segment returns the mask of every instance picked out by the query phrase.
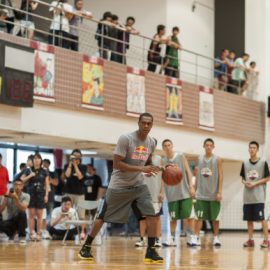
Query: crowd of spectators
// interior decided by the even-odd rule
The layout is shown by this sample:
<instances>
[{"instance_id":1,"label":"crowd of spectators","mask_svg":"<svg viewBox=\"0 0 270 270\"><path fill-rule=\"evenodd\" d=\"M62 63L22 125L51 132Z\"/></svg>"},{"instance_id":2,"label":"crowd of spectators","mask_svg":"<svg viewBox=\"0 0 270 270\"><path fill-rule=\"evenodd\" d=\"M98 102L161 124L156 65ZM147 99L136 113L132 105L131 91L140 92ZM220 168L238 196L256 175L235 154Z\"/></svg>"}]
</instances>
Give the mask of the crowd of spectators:
<instances>
[{"instance_id":1,"label":"crowd of spectators","mask_svg":"<svg viewBox=\"0 0 270 270\"><path fill-rule=\"evenodd\" d=\"M236 53L232 50L224 49L214 62L214 88L229 92L234 94L243 95L251 99L257 99L258 73L256 69L256 64L253 60L248 66L249 60L249 55L245 53L241 56L236 58ZM51 1L49 10L52 15L52 19L48 36L48 43L75 51L79 51L79 30L84 18L91 19L93 14L89 11L84 10L84 0L74 0L73 7L67 0ZM139 31L134 28L136 20L131 16L127 17L125 23L120 23L118 15L106 11L103 15L98 24L95 34L95 39L97 43L99 56L107 60L116 62L126 64L126 53L130 46L130 34L138 35ZM171 35L167 36L165 25L158 25L156 34L153 37L147 52L148 71L155 72L176 78L180 78L179 69L179 51L182 47L178 37L180 32L179 26L173 27ZM22 0L20 9L22 12L10 8L0 9L0 31L21 35L33 39L35 27L32 12L37 9L39 4L33 0ZM7 6L12 6L12 1L8 0L0 0L0 4ZM28 11L29 14L23 13ZM166 47L164 51L162 47Z\"/></svg>"},{"instance_id":2,"label":"crowd of spectators","mask_svg":"<svg viewBox=\"0 0 270 270\"><path fill-rule=\"evenodd\" d=\"M215 59L214 72L214 87L221 90L226 91L231 93L245 96L256 101L258 93L257 91L259 71L256 68L256 62L252 61L249 63L250 55L244 52L240 57L236 57L236 53L232 50L224 49L221 52L220 56Z\"/></svg>"},{"instance_id":3,"label":"crowd of spectators","mask_svg":"<svg viewBox=\"0 0 270 270\"><path fill-rule=\"evenodd\" d=\"M50 160L42 158L40 154L36 153L28 157L27 163L20 164L20 172L13 177L12 182L9 182L9 177L7 169L2 163L2 156L0 153L0 234L4 232L11 241L15 240L25 244L27 239L31 241L39 241L42 239L62 239L68 229L67 239L74 239L78 232L74 225L65 224L67 220L89 220L90 216L93 220L96 210L86 211L78 206L80 201L95 201L102 197L102 183L101 179L96 173L95 169L92 164L85 165L81 163L82 155L80 149L75 149L70 156L68 161L63 170L50 171ZM82 225L79 237L84 240L86 234L86 228Z\"/></svg>"}]
</instances>

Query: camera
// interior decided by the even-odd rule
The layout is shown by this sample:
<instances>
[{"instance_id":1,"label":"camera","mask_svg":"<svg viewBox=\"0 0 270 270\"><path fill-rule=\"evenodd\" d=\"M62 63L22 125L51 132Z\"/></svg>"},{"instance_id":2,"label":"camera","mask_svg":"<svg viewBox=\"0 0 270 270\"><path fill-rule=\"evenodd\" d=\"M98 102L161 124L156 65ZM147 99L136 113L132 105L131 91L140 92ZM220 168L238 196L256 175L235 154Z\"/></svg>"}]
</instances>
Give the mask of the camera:
<instances>
[{"instance_id":1,"label":"camera","mask_svg":"<svg viewBox=\"0 0 270 270\"><path fill-rule=\"evenodd\" d=\"M10 190L3 196L5 197L9 197L9 195L14 193L14 188L10 188Z\"/></svg>"},{"instance_id":2,"label":"camera","mask_svg":"<svg viewBox=\"0 0 270 270\"><path fill-rule=\"evenodd\" d=\"M14 193L14 188L10 188L9 193Z\"/></svg>"},{"instance_id":3,"label":"camera","mask_svg":"<svg viewBox=\"0 0 270 270\"><path fill-rule=\"evenodd\" d=\"M70 157L70 161L78 160L77 159L75 156L71 155Z\"/></svg>"}]
</instances>

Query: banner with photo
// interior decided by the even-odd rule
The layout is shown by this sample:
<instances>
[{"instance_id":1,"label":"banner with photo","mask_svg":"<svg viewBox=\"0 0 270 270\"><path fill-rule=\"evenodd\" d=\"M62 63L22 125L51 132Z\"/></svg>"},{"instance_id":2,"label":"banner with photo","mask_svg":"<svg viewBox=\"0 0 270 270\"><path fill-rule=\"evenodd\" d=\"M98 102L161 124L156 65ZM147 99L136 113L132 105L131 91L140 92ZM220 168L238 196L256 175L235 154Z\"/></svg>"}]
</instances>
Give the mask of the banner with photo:
<instances>
[{"instance_id":1,"label":"banner with photo","mask_svg":"<svg viewBox=\"0 0 270 270\"><path fill-rule=\"evenodd\" d=\"M83 61L82 84L82 107L98 110L104 110L104 63L102 59L95 57L83 56Z\"/></svg>"},{"instance_id":2,"label":"banner with photo","mask_svg":"<svg viewBox=\"0 0 270 270\"><path fill-rule=\"evenodd\" d=\"M214 100L213 89L202 86L199 86L199 126L200 128L212 131L214 130Z\"/></svg>"},{"instance_id":3,"label":"banner with photo","mask_svg":"<svg viewBox=\"0 0 270 270\"><path fill-rule=\"evenodd\" d=\"M55 89L55 61L54 46L38 42L31 41L31 47L35 49L34 72L34 99L44 100L47 101L54 102L55 100L54 87Z\"/></svg>"},{"instance_id":4,"label":"banner with photo","mask_svg":"<svg viewBox=\"0 0 270 270\"><path fill-rule=\"evenodd\" d=\"M136 117L142 113L144 113L146 108L145 103L145 71L129 67L127 69L127 115Z\"/></svg>"},{"instance_id":5,"label":"banner with photo","mask_svg":"<svg viewBox=\"0 0 270 270\"><path fill-rule=\"evenodd\" d=\"M174 124L177 125L181 125L183 124L182 117L182 83L180 80L173 78L169 78L169 76L166 80L166 123Z\"/></svg>"}]
</instances>

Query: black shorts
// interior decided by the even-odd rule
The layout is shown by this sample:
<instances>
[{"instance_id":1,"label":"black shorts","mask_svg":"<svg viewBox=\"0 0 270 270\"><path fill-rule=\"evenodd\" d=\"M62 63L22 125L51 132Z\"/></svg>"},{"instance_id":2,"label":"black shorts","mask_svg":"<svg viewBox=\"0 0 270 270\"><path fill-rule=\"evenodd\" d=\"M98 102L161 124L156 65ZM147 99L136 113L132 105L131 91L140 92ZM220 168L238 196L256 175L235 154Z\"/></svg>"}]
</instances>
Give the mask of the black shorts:
<instances>
[{"instance_id":1,"label":"black shorts","mask_svg":"<svg viewBox=\"0 0 270 270\"><path fill-rule=\"evenodd\" d=\"M45 195L45 192L38 192L34 193L30 193L30 201L28 207L29 208L39 209L43 209L47 207L46 206L44 199Z\"/></svg>"},{"instance_id":2,"label":"black shorts","mask_svg":"<svg viewBox=\"0 0 270 270\"><path fill-rule=\"evenodd\" d=\"M243 215L243 220L248 221L260 221L265 220L264 213L264 203L258 203L256 204L244 204L243 209L244 217Z\"/></svg>"},{"instance_id":3,"label":"black shorts","mask_svg":"<svg viewBox=\"0 0 270 270\"><path fill-rule=\"evenodd\" d=\"M147 185L140 185L142 186L120 189L108 189L106 195L103 205L98 209L98 213L97 218L111 223L127 223L131 208L138 220L140 220L144 217L149 216L155 216L155 211L152 203L152 199L149 191Z\"/></svg>"}]
</instances>

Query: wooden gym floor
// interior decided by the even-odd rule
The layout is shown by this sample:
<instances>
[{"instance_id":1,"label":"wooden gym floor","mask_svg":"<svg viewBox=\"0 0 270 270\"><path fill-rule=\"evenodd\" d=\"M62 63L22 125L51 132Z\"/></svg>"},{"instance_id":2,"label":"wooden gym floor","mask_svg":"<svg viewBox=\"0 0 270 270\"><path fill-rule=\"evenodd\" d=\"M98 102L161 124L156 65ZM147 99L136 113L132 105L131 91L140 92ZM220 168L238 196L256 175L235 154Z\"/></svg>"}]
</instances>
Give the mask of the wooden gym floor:
<instances>
[{"instance_id":1,"label":"wooden gym floor","mask_svg":"<svg viewBox=\"0 0 270 270\"><path fill-rule=\"evenodd\" d=\"M126 269L130 270L167 269L187 269L191 270L200 269L226 269L230 270L237 269L251 269L270 270L270 249L264 250L260 249L261 235L256 233L255 240L256 244L255 248L250 248L246 249L242 248L242 244L246 239L246 233L223 233L220 238L222 242L223 246L219 249L211 247L211 235L202 236L202 247L191 248L187 248L185 238L178 239L177 248L160 248L159 251L165 259L164 264L160 265L145 265L143 262L145 252L145 248L135 248L134 244L137 238L109 237L103 242L102 246L93 246L93 252L95 256L95 263L80 261L77 257L77 253L80 247L73 242L69 242L64 247L60 241L44 241L36 243L29 243L22 245L6 242L0 243L0 270L22 269L27 270L73 269L77 270L86 269L105 270L103 269L116 270L122 270Z\"/></svg>"}]
</instances>

